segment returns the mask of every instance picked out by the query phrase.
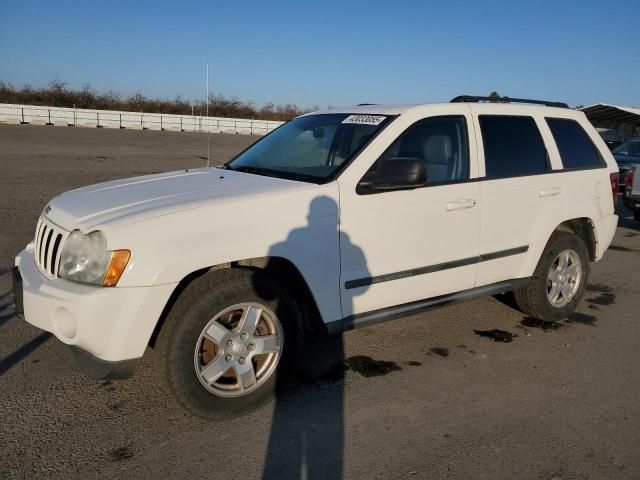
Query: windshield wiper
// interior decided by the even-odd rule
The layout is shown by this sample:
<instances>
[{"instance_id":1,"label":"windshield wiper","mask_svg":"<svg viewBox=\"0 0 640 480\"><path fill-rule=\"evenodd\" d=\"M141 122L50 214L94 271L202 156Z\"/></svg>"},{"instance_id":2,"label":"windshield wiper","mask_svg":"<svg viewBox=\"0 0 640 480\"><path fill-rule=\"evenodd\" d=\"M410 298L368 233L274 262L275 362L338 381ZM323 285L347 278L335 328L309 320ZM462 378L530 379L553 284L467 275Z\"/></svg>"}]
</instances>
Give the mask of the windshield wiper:
<instances>
[{"instance_id":1,"label":"windshield wiper","mask_svg":"<svg viewBox=\"0 0 640 480\"><path fill-rule=\"evenodd\" d=\"M294 172L275 170L265 168L248 166L233 167L226 164L226 169L230 170L276 178L307 182L310 183L318 183L322 179L316 176Z\"/></svg>"},{"instance_id":2,"label":"windshield wiper","mask_svg":"<svg viewBox=\"0 0 640 480\"><path fill-rule=\"evenodd\" d=\"M246 166L242 166L234 168L229 166L228 169L241 172L259 175L272 177L277 175L271 170L263 168L258 167Z\"/></svg>"}]
</instances>

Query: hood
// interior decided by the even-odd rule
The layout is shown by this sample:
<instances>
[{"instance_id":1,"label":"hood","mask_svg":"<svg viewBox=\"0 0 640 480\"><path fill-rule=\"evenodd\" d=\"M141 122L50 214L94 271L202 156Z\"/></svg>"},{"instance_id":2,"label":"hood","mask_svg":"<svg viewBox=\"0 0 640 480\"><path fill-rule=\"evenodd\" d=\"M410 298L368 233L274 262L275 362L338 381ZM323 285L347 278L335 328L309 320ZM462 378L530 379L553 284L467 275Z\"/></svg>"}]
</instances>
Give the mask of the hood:
<instances>
[{"instance_id":1,"label":"hood","mask_svg":"<svg viewBox=\"0 0 640 480\"><path fill-rule=\"evenodd\" d=\"M48 218L62 227L68 229L78 228L86 232L100 225L108 224L113 227L125 225L158 216L208 205L222 203L244 198L271 194L312 187L306 183L214 168L202 168L130 178L102 183L70 191L54 198L44 210Z\"/></svg>"}]
</instances>

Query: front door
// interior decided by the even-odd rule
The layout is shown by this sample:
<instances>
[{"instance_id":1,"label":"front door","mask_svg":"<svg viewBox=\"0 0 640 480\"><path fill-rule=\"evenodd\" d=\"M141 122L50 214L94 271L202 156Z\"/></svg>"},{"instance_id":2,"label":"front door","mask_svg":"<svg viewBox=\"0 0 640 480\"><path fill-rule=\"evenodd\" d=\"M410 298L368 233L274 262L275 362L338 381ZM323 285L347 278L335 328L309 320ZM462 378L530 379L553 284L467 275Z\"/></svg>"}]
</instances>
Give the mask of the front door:
<instances>
[{"instance_id":1,"label":"front door","mask_svg":"<svg viewBox=\"0 0 640 480\"><path fill-rule=\"evenodd\" d=\"M469 131L474 125L465 107L460 107L460 114L425 118L409 125L384 151L370 169L375 169L383 161L392 161L396 158L419 158L426 163L427 181L425 186L409 190L381 191L374 193L358 193L354 185L347 182L340 184L340 199L341 302L344 317L398 305L472 288L476 279L480 217L480 183L471 180L477 176L476 151L475 142L469 142Z\"/></svg>"}]
</instances>

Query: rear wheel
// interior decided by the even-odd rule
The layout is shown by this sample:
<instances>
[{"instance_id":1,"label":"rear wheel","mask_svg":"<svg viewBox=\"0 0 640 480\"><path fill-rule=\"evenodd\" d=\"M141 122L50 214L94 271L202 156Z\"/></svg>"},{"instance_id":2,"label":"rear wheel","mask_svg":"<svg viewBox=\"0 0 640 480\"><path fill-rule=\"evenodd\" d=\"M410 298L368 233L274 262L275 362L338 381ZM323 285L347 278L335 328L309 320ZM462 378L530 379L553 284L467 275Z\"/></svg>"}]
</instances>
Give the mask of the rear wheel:
<instances>
[{"instance_id":1,"label":"rear wheel","mask_svg":"<svg viewBox=\"0 0 640 480\"><path fill-rule=\"evenodd\" d=\"M211 272L197 279L183 292L171 312L163 330L164 370L169 389L187 411L205 418L220 418L244 412L255 407L272 396L278 380L290 373L301 348L302 338L299 309L289 292L260 271L232 270Z\"/></svg>"},{"instance_id":2,"label":"rear wheel","mask_svg":"<svg viewBox=\"0 0 640 480\"><path fill-rule=\"evenodd\" d=\"M640 210L635 210L634 213L634 219L638 221L640 221Z\"/></svg>"},{"instance_id":3,"label":"rear wheel","mask_svg":"<svg viewBox=\"0 0 640 480\"><path fill-rule=\"evenodd\" d=\"M588 279L589 271L589 256L584 242L577 235L566 232L555 232L549 241L539 261L533 276L529 278L526 285L514 291L514 297L519 308L526 314L544 321L555 322L569 317L575 310L584 293Z\"/></svg>"}]
</instances>

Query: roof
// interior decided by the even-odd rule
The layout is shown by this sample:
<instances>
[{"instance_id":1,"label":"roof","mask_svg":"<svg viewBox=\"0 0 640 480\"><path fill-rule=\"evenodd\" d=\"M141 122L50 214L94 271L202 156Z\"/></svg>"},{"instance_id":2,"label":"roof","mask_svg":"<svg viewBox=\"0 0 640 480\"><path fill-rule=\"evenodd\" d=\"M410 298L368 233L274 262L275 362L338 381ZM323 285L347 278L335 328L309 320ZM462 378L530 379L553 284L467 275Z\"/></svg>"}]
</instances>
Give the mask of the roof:
<instances>
[{"instance_id":1,"label":"roof","mask_svg":"<svg viewBox=\"0 0 640 480\"><path fill-rule=\"evenodd\" d=\"M579 109L585 113L589 120L595 127L600 128L618 130L632 130L640 127L640 109L606 104L597 104Z\"/></svg>"},{"instance_id":2,"label":"roof","mask_svg":"<svg viewBox=\"0 0 640 480\"><path fill-rule=\"evenodd\" d=\"M576 111L570 109L524 103L514 103L492 102L485 103L471 102L447 102L445 103L402 104L398 105L370 104L364 104L353 106L333 107L312 112L306 115L319 114L339 113L381 115L400 115L414 109L458 105L466 103L479 110L506 109L547 109L560 110L564 112L569 112Z\"/></svg>"},{"instance_id":3,"label":"roof","mask_svg":"<svg viewBox=\"0 0 640 480\"><path fill-rule=\"evenodd\" d=\"M414 107L422 106L422 104L389 105L378 104L361 104L363 105L336 107L332 107L313 112L310 114L342 113L365 114L399 115L404 113ZM434 105L432 104L423 104L426 105Z\"/></svg>"}]
</instances>

